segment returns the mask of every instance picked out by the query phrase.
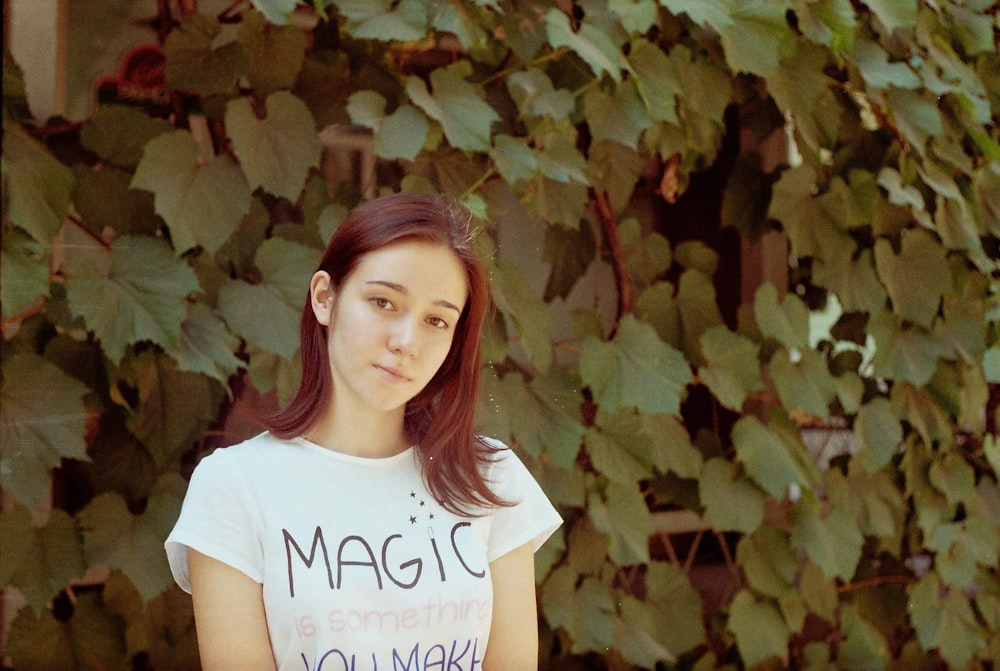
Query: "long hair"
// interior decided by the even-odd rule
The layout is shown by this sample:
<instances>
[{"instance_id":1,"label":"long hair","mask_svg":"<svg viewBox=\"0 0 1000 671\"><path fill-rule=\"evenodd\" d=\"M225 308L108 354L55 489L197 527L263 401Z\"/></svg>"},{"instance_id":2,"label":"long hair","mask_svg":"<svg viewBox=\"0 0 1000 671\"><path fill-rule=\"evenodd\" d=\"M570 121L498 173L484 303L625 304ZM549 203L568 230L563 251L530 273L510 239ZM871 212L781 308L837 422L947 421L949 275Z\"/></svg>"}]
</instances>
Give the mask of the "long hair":
<instances>
[{"instance_id":1,"label":"long hair","mask_svg":"<svg viewBox=\"0 0 1000 671\"><path fill-rule=\"evenodd\" d=\"M473 422L480 375L480 333L489 308L489 292L485 269L475 250L468 215L437 197L399 193L372 200L350 212L331 238L317 268L330 274L332 287L337 293L364 255L396 242L415 240L439 244L453 251L463 267L468 285L468 298L457 324L451 347L441 367L423 390L406 404L403 426L408 439L418 444L424 477L431 494L447 509L463 515L478 507L510 505L495 494L482 474L481 464L491 461L493 449L474 431ZM317 420L336 391L333 387L327 344L327 329L317 321L307 293L300 323L301 371L300 386L288 406L260 420L277 437L290 438L306 432Z\"/></svg>"}]
</instances>

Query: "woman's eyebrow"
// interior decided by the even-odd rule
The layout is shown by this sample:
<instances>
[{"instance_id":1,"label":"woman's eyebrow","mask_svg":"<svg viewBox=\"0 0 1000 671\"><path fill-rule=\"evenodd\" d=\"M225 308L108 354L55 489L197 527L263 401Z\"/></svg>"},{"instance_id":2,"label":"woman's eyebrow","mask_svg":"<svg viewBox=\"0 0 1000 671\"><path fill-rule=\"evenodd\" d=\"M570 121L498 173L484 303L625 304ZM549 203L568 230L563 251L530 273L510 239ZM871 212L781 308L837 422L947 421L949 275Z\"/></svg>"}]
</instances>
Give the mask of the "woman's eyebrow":
<instances>
[{"instance_id":1,"label":"woman's eyebrow","mask_svg":"<svg viewBox=\"0 0 1000 671\"><path fill-rule=\"evenodd\" d=\"M370 280L365 283L369 285L379 285L384 286L404 295L408 295L409 293L408 289L404 286L390 281L382 280ZM453 310L461 315L462 311L455 304L443 299L438 299L432 302L435 305Z\"/></svg>"}]
</instances>

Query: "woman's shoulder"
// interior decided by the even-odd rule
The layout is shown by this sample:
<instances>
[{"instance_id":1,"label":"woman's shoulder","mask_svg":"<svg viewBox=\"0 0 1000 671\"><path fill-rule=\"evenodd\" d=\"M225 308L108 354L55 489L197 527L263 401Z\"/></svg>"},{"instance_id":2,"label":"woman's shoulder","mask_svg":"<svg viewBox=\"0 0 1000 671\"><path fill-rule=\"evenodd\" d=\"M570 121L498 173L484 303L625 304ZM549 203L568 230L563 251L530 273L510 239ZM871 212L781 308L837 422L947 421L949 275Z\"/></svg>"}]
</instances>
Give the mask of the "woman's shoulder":
<instances>
[{"instance_id":1,"label":"woman's shoulder","mask_svg":"<svg viewBox=\"0 0 1000 671\"><path fill-rule=\"evenodd\" d=\"M264 432L240 442L227 446L219 447L202 458L199 462L197 468L202 469L263 468L268 468L272 462L276 461L280 462L292 446L292 442L278 438L269 432Z\"/></svg>"}]
</instances>

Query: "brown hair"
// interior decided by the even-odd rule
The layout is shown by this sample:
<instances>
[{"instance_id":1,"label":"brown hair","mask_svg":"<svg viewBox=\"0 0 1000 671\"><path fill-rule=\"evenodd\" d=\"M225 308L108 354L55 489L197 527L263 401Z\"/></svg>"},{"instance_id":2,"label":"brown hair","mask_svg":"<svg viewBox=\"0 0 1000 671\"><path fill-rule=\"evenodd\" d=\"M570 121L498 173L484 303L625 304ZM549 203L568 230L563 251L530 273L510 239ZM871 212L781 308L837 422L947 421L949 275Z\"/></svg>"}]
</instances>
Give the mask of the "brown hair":
<instances>
[{"instance_id":1,"label":"brown hair","mask_svg":"<svg viewBox=\"0 0 1000 671\"><path fill-rule=\"evenodd\" d=\"M452 512L467 513L470 507L508 505L491 490L479 466L490 461L494 449L472 429L480 374L480 333L490 305L486 272L473 246L468 214L436 197L397 193L372 200L350 212L332 237L317 268L330 274L332 288L338 291L364 255L398 241L417 240L443 245L453 251L465 270L469 295L461 314L448 355L427 386L406 405L404 424L407 437L418 444L426 483L433 496ZM286 407L260 421L273 433L283 439L300 435L315 423L333 394L327 345L327 330L316 319L307 293L300 324L300 337L302 377L297 393Z\"/></svg>"}]
</instances>

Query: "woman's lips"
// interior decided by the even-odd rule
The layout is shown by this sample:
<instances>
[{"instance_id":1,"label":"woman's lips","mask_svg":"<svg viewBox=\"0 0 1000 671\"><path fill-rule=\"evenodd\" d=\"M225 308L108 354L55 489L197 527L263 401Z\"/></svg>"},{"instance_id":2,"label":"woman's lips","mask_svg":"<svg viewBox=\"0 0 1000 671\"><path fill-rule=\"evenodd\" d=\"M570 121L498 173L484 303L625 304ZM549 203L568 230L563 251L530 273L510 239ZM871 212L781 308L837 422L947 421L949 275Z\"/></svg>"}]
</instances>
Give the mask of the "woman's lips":
<instances>
[{"instance_id":1,"label":"woman's lips","mask_svg":"<svg viewBox=\"0 0 1000 671\"><path fill-rule=\"evenodd\" d=\"M399 383L412 381L411 379L396 369L391 367L383 366L376 363L375 367L381 374L385 378L392 382L397 382Z\"/></svg>"}]
</instances>

